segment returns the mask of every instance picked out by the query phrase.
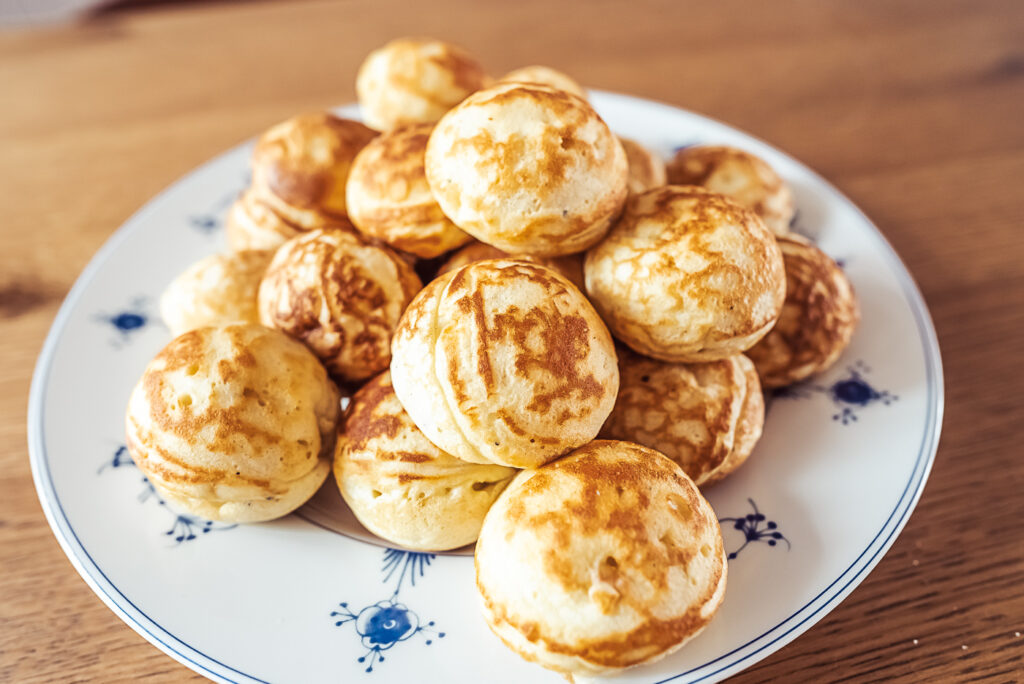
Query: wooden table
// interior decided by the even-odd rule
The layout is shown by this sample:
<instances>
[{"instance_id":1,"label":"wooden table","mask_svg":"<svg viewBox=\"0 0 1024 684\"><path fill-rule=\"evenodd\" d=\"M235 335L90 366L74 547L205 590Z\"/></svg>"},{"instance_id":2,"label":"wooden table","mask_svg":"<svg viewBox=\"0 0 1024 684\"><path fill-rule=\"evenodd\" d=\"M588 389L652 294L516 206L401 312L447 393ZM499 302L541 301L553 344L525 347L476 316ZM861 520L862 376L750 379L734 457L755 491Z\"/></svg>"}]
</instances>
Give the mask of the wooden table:
<instances>
[{"instance_id":1,"label":"wooden table","mask_svg":"<svg viewBox=\"0 0 1024 684\"><path fill-rule=\"evenodd\" d=\"M0 177L4 181L0 267L0 674L0 681L179 681L199 678L142 640L102 605L66 561L44 520L31 482L25 439L25 406L32 366L57 307L78 273L111 232L154 193L201 162L292 113L352 101L354 72L366 52L398 34L424 34L454 40L478 55L494 73L534 62L556 65L591 86L657 98L730 122L794 154L840 187L884 230L920 284L934 317L945 361L947 410L939 456L919 506L899 540L869 578L835 611L788 647L735 678L734 682L1024 681L1024 412L1020 409L1024 374L1024 2L742 2L552 3L536 0L496 3L444 0L434 3L381 2L158 5L142 11L106 13L76 26L0 33Z\"/></svg>"}]
</instances>

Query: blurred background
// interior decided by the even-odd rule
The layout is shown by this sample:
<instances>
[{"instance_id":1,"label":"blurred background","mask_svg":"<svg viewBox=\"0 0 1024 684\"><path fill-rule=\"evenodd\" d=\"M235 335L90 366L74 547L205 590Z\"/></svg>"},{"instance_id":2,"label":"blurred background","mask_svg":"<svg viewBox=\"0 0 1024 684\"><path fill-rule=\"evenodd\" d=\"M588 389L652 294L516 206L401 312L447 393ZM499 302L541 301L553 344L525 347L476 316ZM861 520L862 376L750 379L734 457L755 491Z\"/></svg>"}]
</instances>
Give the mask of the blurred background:
<instances>
[{"instance_id":1,"label":"blurred background","mask_svg":"<svg viewBox=\"0 0 1024 684\"><path fill-rule=\"evenodd\" d=\"M838 681L836 647L842 643L846 681L1012 681L1024 676L1024 642L1003 634L1008 615L1024 616L1024 531L1020 521L1021 458L1020 341L1024 335L1024 124L1024 2L1017 0L706 2L687 0L628 2L471 1L91 2L84 0L0 0L0 177L3 181L0 264L0 496L6 503L0 525L5 552L0 590L0 681L181 681L191 675L126 628L91 593L61 555L35 500L24 443L25 405L32 365L61 300L90 257L116 228L158 191L209 158L298 112L353 102L355 73L366 53L396 36L421 35L450 40L477 56L493 75L534 62L558 68L587 86L648 97L709 115L762 138L812 167L853 199L884 232L914 274L930 307L942 346L947 381L947 415L938 460L920 505L901 538L867 581L826 620L736 681ZM922 642L915 650L891 637L912 629Z\"/></svg>"}]
</instances>

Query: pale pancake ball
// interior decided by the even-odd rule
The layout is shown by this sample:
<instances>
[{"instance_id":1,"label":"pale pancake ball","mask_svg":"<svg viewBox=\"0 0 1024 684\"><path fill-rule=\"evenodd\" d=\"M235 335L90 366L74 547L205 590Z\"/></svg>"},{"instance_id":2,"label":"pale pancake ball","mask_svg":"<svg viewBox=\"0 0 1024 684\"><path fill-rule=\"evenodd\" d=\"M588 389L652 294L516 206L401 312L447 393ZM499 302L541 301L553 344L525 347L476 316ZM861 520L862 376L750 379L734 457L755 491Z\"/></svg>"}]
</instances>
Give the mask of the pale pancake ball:
<instances>
[{"instance_id":1,"label":"pale pancake ball","mask_svg":"<svg viewBox=\"0 0 1024 684\"><path fill-rule=\"evenodd\" d=\"M160 298L160 311L162 319L175 336L196 328L238 322L258 323L257 294L260 281L272 257L271 252L250 250L209 256L194 264L173 280Z\"/></svg>"},{"instance_id":2,"label":"pale pancake ball","mask_svg":"<svg viewBox=\"0 0 1024 684\"><path fill-rule=\"evenodd\" d=\"M407 124L436 122L451 108L485 85L487 77L483 67L471 56L459 47L439 40L404 38L394 40L369 54L359 69L356 81L356 89L363 119L370 126L381 131Z\"/></svg>"},{"instance_id":3,"label":"pale pancake ball","mask_svg":"<svg viewBox=\"0 0 1024 684\"><path fill-rule=\"evenodd\" d=\"M521 472L501 495L485 519L475 551L476 581L486 623L506 645L528 661L570 676L613 675L628 667L656 661L680 648L709 624L724 597L727 571L722 535L714 511L678 465L652 449L626 442L598 440L542 467Z\"/></svg>"},{"instance_id":4,"label":"pale pancake ball","mask_svg":"<svg viewBox=\"0 0 1024 684\"><path fill-rule=\"evenodd\" d=\"M434 198L426 179L424 164L425 150L433 124L411 124L383 133L365 147L355 159L347 184L347 203L350 221L364 234L405 252L424 258L433 258L467 243L473 239L454 225L444 214Z\"/></svg>"},{"instance_id":5,"label":"pale pancake ball","mask_svg":"<svg viewBox=\"0 0 1024 684\"><path fill-rule=\"evenodd\" d=\"M493 463L514 467L531 467L545 463L593 439L612 409L619 385L614 345L607 329L583 294L569 281L551 269L517 260L493 260L474 263L434 279L409 305L394 336L391 367L395 392L414 422L432 443L454 456L473 463Z\"/></svg>"},{"instance_id":6,"label":"pale pancake ball","mask_svg":"<svg viewBox=\"0 0 1024 684\"><path fill-rule=\"evenodd\" d=\"M726 197L691 186L666 186L632 197L623 216L604 240L588 252L584 265L586 288L593 302L617 338L640 353L666 361L693 362L718 360L747 350L766 334L779 315L785 295L785 275L780 251L775 239L756 215Z\"/></svg>"},{"instance_id":7,"label":"pale pancake ball","mask_svg":"<svg viewBox=\"0 0 1024 684\"><path fill-rule=\"evenodd\" d=\"M630 195L636 195L667 184L666 163L654 152L635 141L620 136L619 140L626 152L629 170L628 179L628 189Z\"/></svg>"},{"instance_id":8,"label":"pale pancake ball","mask_svg":"<svg viewBox=\"0 0 1024 684\"><path fill-rule=\"evenodd\" d=\"M362 524L379 537L408 549L423 551L445 551L475 542L487 511L518 470L501 466L473 464L456 458L435 447L413 423L394 393L389 372L385 372L370 381L352 397L338 438L334 466L335 479L346 502Z\"/></svg>"},{"instance_id":9,"label":"pale pancake ball","mask_svg":"<svg viewBox=\"0 0 1024 684\"><path fill-rule=\"evenodd\" d=\"M711 191L726 195L758 214L770 230L777 235L787 235L795 211L792 193L789 187L770 165L755 155L733 147L702 145L680 149L668 165L668 182L677 185L699 185Z\"/></svg>"},{"instance_id":10,"label":"pale pancake ball","mask_svg":"<svg viewBox=\"0 0 1024 684\"><path fill-rule=\"evenodd\" d=\"M561 71L543 65L532 65L513 70L497 80L501 83L514 82L544 85L573 94L583 99L587 99L587 94L584 88L573 79Z\"/></svg>"},{"instance_id":11,"label":"pale pancake ball","mask_svg":"<svg viewBox=\"0 0 1024 684\"><path fill-rule=\"evenodd\" d=\"M288 240L312 229L353 229L353 225L343 216L319 216L317 225L301 225L292 221L275 210L272 205L259 197L250 187L233 203L229 210L226 223L226 234L229 246L233 251L259 250L273 252Z\"/></svg>"},{"instance_id":12,"label":"pale pancake ball","mask_svg":"<svg viewBox=\"0 0 1024 684\"><path fill-rule=\"evenodd\" d=\"M321 360L333 376L345 381L364 380L388 368L391 338L402 312L422 285L411 266L389 248L369 243L355 233L346 231L312 231L291 240L277 251L260 285L258 296L260 319L264 325L276 328L305 343Z\"/></svg>"},{"instance_id":13,"label":"pale pancake ball","mask_svg":"<svg viewBox=\"0 0 1024 684\"><path fill-rule=\"evenodd\" d=\"M765 412L764 398L753 363L742 354L706 363L668 363L644 357L619 348L620 388L615 407L601 431L601 437L634 442L654 449L674 460L699 487L721 480L745 462L762 434Z\"/></svg>"},{"instance_id":14,"label":"pale pancake ball","mask_svg":"<svg viewBox=\"0 0 1024 684\"><path fill-rule=\"evenodd\" d=\"M514 256L485 243L474 241L455 252L441 265L437 272L437 277L473 262L494 259L513 258L538 264L552 269L559 273L583 291L584 287L583 270L583 258L581 254L576 254L557 257L539 257L527 255Z\"/></svg>"},{"instance_id":15,"label":"pale pancake ball","mask_svg":"<svg viewBox=\"0 0 1024 684\"><path fill-rule=\"evenodd\" d=\"M252 157L252 187L253 193L288 221L307 230L323 227L328 224L346 219L346 183L353 161L358 153L377 133L356 121L340 118L326 112L314 112L293 117L267 130L257 141Z\"/></svg>"},{"instance_id":16,"label":"pale pancake ball","mask_svg":"<svg viewBox=\"0 0 1024 684\"><path fill-rule=\"evenodd\" d=\"M252 323L195 329L174 339L151 361L129 399L126 420L127 447L135 463L164 499L186 512L212 520L231 522L258 522L282 517L307 501L323 483L330 471L339 407L339 392L318 361L304 346L280 332Z\"/></svg>"},{"instance_id":17,"label":"pale pancake ball","mask_svg":"<svg viewBox=\"0 0 1024 684\"><path fill-rule=\"evenodd\" d=\"M628 163L622 145L588 103L574 95L542 85L502 83L472 95L442 118L429 139L426 155L426 177L441 208L455 224L478 239L510 253L553 257L581 251L598 241L621 211L627 192Z\"/></svg>"},{"instance_id":18,"label":"pale pancake ball","mask_svg":"<svg viewBox=\"0 0 1024 684\"><path fill-rule=\"evenodd\" d=\"M786 298L778 321L766 337L747 352L754 363L765 388L777 388L796 383L826 370L834 364L849 344L859 321L859 309L852 285L840 266L821 250L798 235L777 239L783 255L787 285Z\"/></svg>"}]
</instances>

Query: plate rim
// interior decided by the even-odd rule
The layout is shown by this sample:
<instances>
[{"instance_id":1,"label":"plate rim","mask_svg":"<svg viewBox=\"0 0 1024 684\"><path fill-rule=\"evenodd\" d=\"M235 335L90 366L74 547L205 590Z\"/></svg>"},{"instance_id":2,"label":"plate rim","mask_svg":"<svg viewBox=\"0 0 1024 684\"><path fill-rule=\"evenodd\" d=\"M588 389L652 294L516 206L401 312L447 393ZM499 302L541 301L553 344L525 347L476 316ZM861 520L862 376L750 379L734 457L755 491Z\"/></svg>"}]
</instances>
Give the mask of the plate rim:
<instances>
[{"instance_id":1,"label":"plate rim","mask_svg":"<svg viewBox=\"0 0 1024 684\"><path fill-rule=\"evenodd\" d=\"M695 116L749 137L800 167L827 190L833 200L847 205L868 225L911 308L923 350L927 388L925 427L919 451L905 488L879 531L852 563L816 596L773 627L715 659L675 675L658 680L659 684L698 674L690 682L718 681L747 667L785 646L826 616L860 584L893 545L919 501L933 465L940 440L945 401L945 388L940 349L931 314L912 274L879 228L855 203L824 177L780 148L734 126L691 110L648 98L592 89L588 92L604 99ZM66 295L49 329L33 371L28 401L27 426L30 465L36 492L47 521L60 546L78 574L109 609L143 638L177 661L204 676L223 682L247 681L270 684L201 652L158 624L112 583L79 540L57 496L45 448L44 405L55 350L69 319L80 298L115 251L144 221L156 201L188 182L194 174L252 142L250 138L197 165L150 198L112 233L89 261Z\"/></svg>"}]
</instances>

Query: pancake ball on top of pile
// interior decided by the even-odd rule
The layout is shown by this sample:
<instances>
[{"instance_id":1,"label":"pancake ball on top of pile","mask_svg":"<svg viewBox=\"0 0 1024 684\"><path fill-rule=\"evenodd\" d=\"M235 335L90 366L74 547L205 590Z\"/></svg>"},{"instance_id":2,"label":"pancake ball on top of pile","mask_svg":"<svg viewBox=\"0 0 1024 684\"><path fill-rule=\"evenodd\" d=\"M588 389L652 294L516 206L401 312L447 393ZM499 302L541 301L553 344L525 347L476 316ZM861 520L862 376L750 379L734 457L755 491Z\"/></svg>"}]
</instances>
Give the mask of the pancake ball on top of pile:
<instances>
[{"instance_id":1,"label":"pancake ball on top of pile","mask_svg":"<svg viewBox=\"0 0 1024 684\"><path fill-rule=\"evenodd\" d=\"M601 437L635 442L654 449L675 461L698 486L709 485L722 479L745 462L762 434L765 414L764 398L753 363L741 354L717 361L689 364L664 362L641 356L619 347L620 389L615 407L601 431Z\"/></svg>"},{"instance_id":2,"label":"pancake ball on top of pile","mask_svg":"<svg viewBox=\"0 0 1024 684\"><path fill-rule=\"evenodd\" d=\"M162 319L175 336L196 328L238 322L258 323L257 296L258 287L272 256L271 252L252 250L212 255L192 265L172 281L159 300Z\"/></svg>"},{"instance_id":3,"label":"pancake ball on top of pile","mask_svg":"<svg viewBox=\"0 0 1024 684\"><path fill-rule=\"evenodd\" d=\"M232 522L257 522L282 517L307 501L322 484L330 471L339 407L339 392L317 360L304 346L280 332L252 323L195 329L174 339L151 361L131 395L126 416L127 445L133 460L164 499L188 512L212 520Z\"/></svg>"},{"instance_id":4,"label":"pancake ball on top of pile","mask_svg":"<svg viewBox=\"0 0 1024 684\"><path fill-rule=\"evenodd\" d=\"M353 231L331 231L315 230L292 239L277 251L259 287L258 302L261 323L276 328L305 343L321 360L332 375L342 381L355 382L369 378L389 367L391 337L405 308L422 285L411 266L389 248L369 243Z\"/></svg>"},{"instance_id":5,"label":"pancake ball on top of pile","mask_svg":"<svg viewBox=\"0 0 1024 684\"><path fill-rule=\"evenodd\" d=\"M726 584L726 559L720 528L714 511L679 466L656 451L632 443L597 440L543 467L521 472L505 490L486 517L475 552L476 581L486 623L507 646L526 659L569 676L613 675L628 667L655 661L675 651L706 627L722 602Z\"/></svg>"},{"instance_id":6,"label":"pancake ball on top of pile","mask_svg":"<svg viewBox=\"0 0 1024 684\"><path fill-rule=\"evenodd\" d=\"M510 253L553 257L581 251L598 241L621 211L627 192L628 163L622 145L586 101L566 92L539 84L502 83L473 94L443 117L432 133L426 151L426 175L431 188L442 210L455 224L478 239Z\"/></svg>"},{"instance_id":7,"label":"pancake ball on top of pile","mask_svg":"<svg viewBox=\"0 0 1024 684\"><path fill-rule=\"evenodd\" d=\"M498 79L498 83L517 83L538 84L547 86L570 93L585 100L587 96L585 89L565 73L549 67L540 65L532 65L513 70Z\"/></svg>"},{"instance_id":8,"label":"pancake ball on top of pile","mask_svg":"<svg viewBox=\"0 0 1024 684\"><path fill-rule=\"evenodd\" d=\"M254 192L284 218L307 230L319 228L328 223L346 220L346 184L352 164L359 151L375 137L376 133L359 122L340 118L324 111L296 116L269 129L258 140L252 156L252 185Z\"/></svg>"},{"instance_id":9,"label":"pancake ball on top of pile","mask_svg":"<svg viewBox=\"0 0 1024 684\"><path fill-rule=\"evenodd\" d=\"M747 350L766 334L779 315L785 295L785 277L781 253L775 239L755 214L722 195L691 186L664 186L631 198L621 219L600 243L588 252L584 264L587 293L617 338L638 352L664 361L695 362L721 359Z\"/></svg>"},{"instance_id":10,"label":"pancake ball on top of pile","mask_svg":"<svg viewBox=\"0 0 1024 684\"><path fill-rule=\"evenodd\" d=\"M408 124L436 122L451 108L486 84L487 76L481 65L471 56L457 46L438 40L404 38L394 40L369 54L359 69L356 82L356 89L363 118L369 126L382 131Z\"/></svg>"},{"instance_id":11,"label":"pancake ball on top of pile","mask_svg":"<svg viewBox=\"0 0 1024 684\"><path fill-rule=\"evenodd\" d=\"M620 136L619 139L626 153L629 167L628 188L630 195L637 195L652 189L666 185L667 181L666 165L662 159L652 151L635 141Z\"/></svg>"},{"instance_id":12,"label":"pancake ball on top of pile","mask_svg":"<svg viewBox=\"0 0 1024 684\"><path fill-rule=\"evenodd\" d=\"M794 215L794 203L791 190L778 174L765 161L743 150L726 146L699 145L680 149L667 166L668 182L677 185L698 185L708 190L726 195L756 213L775 235L787 235Z\"/></svg>"},{"instance_id":13,"label":"pancake ball on top of pile","mask_svg":"<svg viewBox=\"0 0 1024 684\"><path fill-rule=\"evenodd\" d=\"M474 464L457 459L434 446L413 423L394 394L389 371L384 372L370 381L353 396L339 433L334 466L335 479L346 502L363 525L376 535L409 549L424 551L444 551L473 543L477 537L486 512L517 471L503 466Z\"/></svg>"},{"instance_id":14,"label":"pancake ball on top of pile","mask_svg":"<svg viewBox=\"0 0 1024 684\"><path fill-rule=\"evenodd\" d=\"M472 243L452 253L446 261L438 269L437 276L456 270L470 263L486 260L512 258L538 264L550 268L563 276L583 291L584 285L582 259L582 254L576 254L557 257L539 257L527 255L511 255L495 247L474 240Z\"/></svg>"},{"instance_id":15,"label":"pancake ball on top of pile","mask_svg":"<svg viewBox=\"0 0 1024 684\"><path fill-rule=\"evenodd\" d=\"M851 283L839 265L821 250L800 236L792 234L778 240L783 255L787 284L786 298L778 321L765 338L746 353L754 363L765 388L777 388L796 383L830 368L849 344L859 320L859 309Z\"/></svg>"},{"instance_id":16,"label":"pancake ball on top of pile","mask_svg":"<svg viewBox=\"0 0 1024 684\"><path fill-rule=\"evenodd\" d=\"M394 248L428 260L470 242L472 238L454 225L444 214L432 194L426 179L424 164L425 149L433 124L411 124L383 133L366 146L355 159L347 184L347 202L349 218L359 231L370 238L383 241Z\"/></svg>"},{"instance_id":17,"label":"pancake ball on top of pile","mask_svg":"<svg viewBox=\"0 0 1024 684\"><path fill-rule=\"evenodd\" d=\"M472 463L493 463L514 467L533 467L549 461L593 439L611 410L618 390L618 370L613 342L607 329L583 294L563 276L548 268L518 260L479 261L434 279L409 305L393 338L391 370L395 393L416 425L438 448Z\"/></svg>"},{"instance_id":18,"label":"pancake ball on top of pile","mask_svg":"<svg viewBox=\"0 0 1024 684\"><path fill-rule=\"evenodd\" d=\"M267 130L258 140L252 156L252 184L230 208L227 223L228 242L234 250L257 249L274 250L290 238L314 229L352 228L346 216L345 186L351 165L356 155L376 134L361 123L336 117L328 113L319 112L295 116Z\"/></svg>"}]
</instances>

